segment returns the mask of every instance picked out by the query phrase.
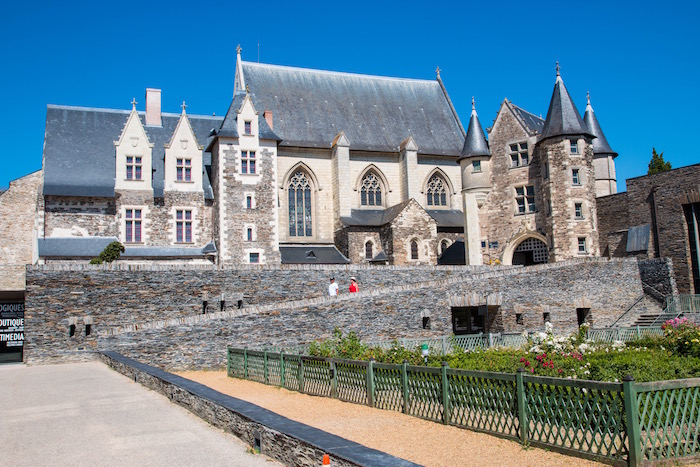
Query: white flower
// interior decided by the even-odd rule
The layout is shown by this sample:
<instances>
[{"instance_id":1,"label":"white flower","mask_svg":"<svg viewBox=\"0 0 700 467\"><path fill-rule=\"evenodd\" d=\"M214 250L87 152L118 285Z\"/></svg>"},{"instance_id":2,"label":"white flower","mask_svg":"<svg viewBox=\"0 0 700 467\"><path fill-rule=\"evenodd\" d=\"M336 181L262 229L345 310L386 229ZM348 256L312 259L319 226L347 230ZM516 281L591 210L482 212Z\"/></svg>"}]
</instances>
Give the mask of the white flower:
<instances>
[{"instance_id":1,"label":"white flower","mask_svg":"<svg viewBox=\"0 0 700 467\"><path fill-rule=\"evenodd\" d=\"M551 322L547 321L545 324L545 329L548 334L551 334L553 331L553 326Z\"/></svg>"},{"instance_id":2,"label":"white flower","mask_svg":"<svg viewBox=\"0 0 700 467\"><path fill-rule=\"evenodd\" d=\"M585 370L583 373L586 375L590 375L590 371L589 370Z\"/></svg>"}]
</instances>

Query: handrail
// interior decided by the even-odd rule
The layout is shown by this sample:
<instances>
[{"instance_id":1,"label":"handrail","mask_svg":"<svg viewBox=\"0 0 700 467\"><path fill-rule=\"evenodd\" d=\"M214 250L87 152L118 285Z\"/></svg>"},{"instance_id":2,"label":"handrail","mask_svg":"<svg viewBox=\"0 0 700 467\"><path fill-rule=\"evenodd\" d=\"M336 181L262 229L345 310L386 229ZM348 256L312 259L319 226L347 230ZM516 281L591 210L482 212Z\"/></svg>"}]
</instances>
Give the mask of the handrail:
<instances>
[{"instance_id":1,"label":"handrail","mask_svg":"<svg viewBox=\"0 0 700 467\"><path fill-rule=\"evenodd\" d=\"M635 301L623 314L618 317L616 321L612 323L613 324L609 327L614 327L618 324L617 323L621 321L636 305L644 299L645 295L643 292Z\"/></svg>"}]
</instances>

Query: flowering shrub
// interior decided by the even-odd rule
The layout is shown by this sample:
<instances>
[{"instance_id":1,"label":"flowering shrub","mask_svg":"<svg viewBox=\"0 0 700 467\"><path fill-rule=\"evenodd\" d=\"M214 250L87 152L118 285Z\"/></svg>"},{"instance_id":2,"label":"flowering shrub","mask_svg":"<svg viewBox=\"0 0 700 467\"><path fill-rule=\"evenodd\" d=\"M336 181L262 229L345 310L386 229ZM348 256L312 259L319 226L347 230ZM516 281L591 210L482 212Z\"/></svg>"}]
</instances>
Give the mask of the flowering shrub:
<instances>
[{"instance_id":1,"label":"flowering shrub","mask_svg":"<svg viewBox=\"0 0 700 467\"><path fill-rule=\"evenodd\" d=\"M684 317L682 318L676 318L665 322L663 326L664 332L663 342L666 347L680 355L685 356L689 356L700 357L700 326L694 324Z\"/></svg>"}]
</instances>

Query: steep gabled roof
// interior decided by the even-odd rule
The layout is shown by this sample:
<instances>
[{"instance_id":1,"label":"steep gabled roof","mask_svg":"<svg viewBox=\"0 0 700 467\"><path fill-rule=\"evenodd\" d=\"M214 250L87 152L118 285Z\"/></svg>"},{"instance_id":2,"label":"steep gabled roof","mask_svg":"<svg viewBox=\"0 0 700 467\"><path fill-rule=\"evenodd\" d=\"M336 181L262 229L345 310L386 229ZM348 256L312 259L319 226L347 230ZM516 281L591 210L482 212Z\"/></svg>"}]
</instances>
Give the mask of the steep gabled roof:
<instances>
[{"instance_id":1,"label":"steep gabled roof","mask_svg":"<svg viewBox=\"0 0 700 467\"><path fill-rule=\"evenodd\" d=\"M220 127L216 132L217 136L234 137L239 137L237 124L238 112L241 108L245 100L246 96L245 92L239 91L235 93L226 115ZM263 139L280 141L282 139L276 134L270 128L262 114L262 112L258 111L258 124L259 138ZM250 95L251 102L255 102L254 95Z\"/></svg>"},{"instance_id":2,"label":"steep gabled roof","mask_svg":"<svg viewBox=\"0 0 700 467\"><path fill-rule=\"evenodd\" d=\"M530 134L533 135L542 133L544 126L545 120L506 100L508 106L513 112L516 117Z\"/></svg>"},{"instance_id":3,"label":"steep gabled roof","mask_svg":"<svg viewBox=\"0 0 700 467\"><path fill-rule=\"evenodd\" d=\"M464 142L464 134L438 81L391 78L242 62L242 67L245 83L255 95L254 102L257 111L269 110L273 112L274 131L282 140L281 146L296 146L314 148L330 148L334 137L344 130L353 150L397 152L401 141L412 134L422 154L459 156Z\"/></svg>"},{"instance_id":4,"label":"steep gabled roof","mask_svg":"<svg viewBox=\"0 0 700 467\"><path fill-rule=\"evenodd\" d=\"M47 195L113 197L115 181L115 147L113 143L121 134L130 112L121 110L86 108L49 105L47 109L44 157L44 182L43 193ZM154 197L162 197L164 186L164 165L165 145L169 142L180 118L180 114L162 113L162 126L145 126L145 112L137 112L150 142L154 144L152 152ZM216 117L188 115L189 122L198 142L206 141L211 130L220 126L222 118ZM213 199L213 193L206 168L203 172L203 187L205 199ZM211 165L211 154L203 152L203 167Z\"/></svg>"},{"instance_id":5,"label":"steep gabled roof","mask_svg":"<svg viewBox=\"0 0 700 467\"><path fill-rule=\"evenodd\" d=\"M566 88L557 68L557 76L547 115L542 133L542 140L556 136L581 135L593 136L584 124L577 109L574 104Z\"/></svg>"},{"instance_id":6,"label":"steep gabled roof","mask_svg":"<svg viewBox=\"0 0 700 467\"><path fill-rule=\"evenodd\" d=\"M617 153L612 150L598 122L590 102L590 95L587 95L587 105L583 120L588 131L596 137L592 142L594 154L608 154L616 157Z\"/></svg>"}]
</instances>

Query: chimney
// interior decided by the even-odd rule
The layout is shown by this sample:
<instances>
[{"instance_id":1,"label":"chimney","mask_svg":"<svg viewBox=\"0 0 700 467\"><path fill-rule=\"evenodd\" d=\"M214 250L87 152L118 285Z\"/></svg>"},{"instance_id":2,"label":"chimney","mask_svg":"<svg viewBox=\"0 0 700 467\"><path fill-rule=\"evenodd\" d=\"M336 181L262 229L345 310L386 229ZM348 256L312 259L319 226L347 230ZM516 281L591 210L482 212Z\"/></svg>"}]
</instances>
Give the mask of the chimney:
<instances>
[{"instance_id":1,"label":"chimney","mask_svg":"<svg viewBox=\"0 0 700 467\"><path fill-rule=\"evenodd\" d=\"M161 89L147 88L146 91L146 125L155 126L162 126L161 115Z\"/></svg>"},{"instance_id":2,"label":"chimney","mask_svg":"<svg viewBox=\"0 0 700 467\"><path fill-rule=\"evenodd\" d=\"M270 129L273 130L273 115L272 111L266 109L263 113L263 117L264 117Z\"/></svg>"}]
</instances>

